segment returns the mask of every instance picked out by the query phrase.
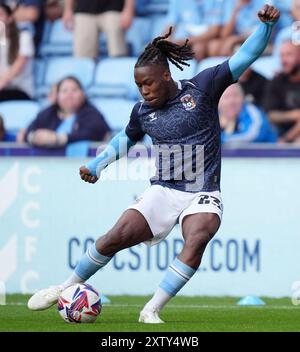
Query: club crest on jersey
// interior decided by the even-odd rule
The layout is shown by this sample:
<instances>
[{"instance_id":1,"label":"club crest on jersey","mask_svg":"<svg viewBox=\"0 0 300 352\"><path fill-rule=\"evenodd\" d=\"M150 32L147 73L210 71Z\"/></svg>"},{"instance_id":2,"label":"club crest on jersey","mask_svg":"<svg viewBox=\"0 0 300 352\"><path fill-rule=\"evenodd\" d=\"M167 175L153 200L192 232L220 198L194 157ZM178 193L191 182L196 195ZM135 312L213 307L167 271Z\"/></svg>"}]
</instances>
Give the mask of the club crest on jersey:
<instances>
[{"instance_id":1,"label":"club crest on jersey","mask_svg":"<svg viewBox=\"0 0 300 352\"><path fill-rule=\"evenodd\" d=\"M185 110L188 111L194 109L196 107L196 103L193 97L189 94L185 95L181 98L181 101Z\"/></svg>"}]
</instances>

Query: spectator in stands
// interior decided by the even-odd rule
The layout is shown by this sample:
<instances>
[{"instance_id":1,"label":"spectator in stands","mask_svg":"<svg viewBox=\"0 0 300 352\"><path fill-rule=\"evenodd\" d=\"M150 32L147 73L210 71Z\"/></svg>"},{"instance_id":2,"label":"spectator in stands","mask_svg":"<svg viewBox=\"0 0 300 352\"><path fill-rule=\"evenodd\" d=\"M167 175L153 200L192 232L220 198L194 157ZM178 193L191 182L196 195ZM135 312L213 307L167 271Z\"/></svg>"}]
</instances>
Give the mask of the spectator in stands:
<instances>
[{"instance_id":1,"label":"spectator in stands","mask_svg":"<svg viewBox=\"0 0 300 352\"><path fill-rule=\"evenodd\" d=\"M0 21L5 24L5 39L5 45L1 45L0 52L0 101L11 100L30 100L33 92L33 80L32 73L34 50L34 46L32 36L28 29L19 30L14 20L12 10L6 4L0 4Z\"/></svg>"},{"instance_id":2,"label":"spectator in stands","mask_svg":"<svg viewBox=\"0 0 300 352\"><path fill-rule=\"evenodd\" d=\"M243 90L239 84L235 84L228 87L223 94L219 103L219 109L220 123L222 131L221 138L223 143L228 144L232 144L254 142L276 142L277 138L275 133L272 129L264 112L254 105L245 102Z\"/></svg>"},{"instance_id":3,"label":"spectator in stands","mask_svg":"<svg viewBox=\"0 0 300 352\"><path fill-rule=\"evenodd\" d=\"M175 30L175 34L171 40L176 42L181 45L185 42L186 38L188 38L193 50L195 53L195 58L199 61L208 56L210 56L210 46L209 44L211 40L218 37L221 29L224 1L222 0L202 0L204 1L190 0L185 1L177 0L170 0L168 13L166 21L166 33L171 25Z\"/></svg>"},{"instance_id":4,"label":"spectator in stands","mask_svg":"<svg viewBox=\"0 0 300 352\"><path fill-rule=\"evenodd\" d=\"M280 55L283 72L268 83L264 103L265 110L268 112L269 118L272 123L277 126L280 137L280 141L292 143L298 141L300 134L300 46L294 44L290 41L287 41L282 44Z\"/></svg>"},{"instance_id":5,"label":"spectator in stands","mask_svg":"<svg viewBox=\"0 0 300 352\"><path fill-rule=\"evenodd\" d=\"M97 58L99 50L99 32L103 32L106 36L109 56L126 56L128 53L127 45L125 39L125 31L131 26L134 15L134 0L95 0L91 1L81 0L66 0L63 19L66 28L74 29L74 55L78 57L84 57Z\"/></svg>"},{"instance_id":6,"label":"spectator in stands","mask_svg":"<svg viewBox=\"0 0 300 352\"><path fill-rule=\"evenodd\" d=\"M43 31L45 19L45 10L44 8L46 0L1 0L1 3L8 5L12 9L13 9L15 21L16 21L21 29L25 28L31 30L34 37L34 44L37 51L39 45L42 38Z\"/></svg>"},{"instance_id":7,"label":"spectator in stands","mask_svg":"<svg viewBox=\"0 0 300 352\"><path fill-rule=\"evenodd\" d=\"M255 71L250 68L249 68L239 77L239 82L244 92L245 96L245 100L249 103L251 103L260 107L264 106L263 105L263 98L264 98L267 81L267 79Z\"/></svg>"},{"instance_id":8,"label":"spectator in stands","mask_svg":"<svg viewBox=\"0 0 300 352\"><path fill-rule=\"evenodd\" d=\"M223 23L224 25L221 31L219 39L215 39L211 44L211 56L230 56L234 53L235 47L241 45L249 35L251 33L255 30L257 23L256 15L259 10L264 4L266 0L226 0L224 7L224 14Z\"/></svg>"},{"instance_id":9,"label":"spectator in stands","mask_svg":"<svg viewBox=\"0 0 300 352\"><path fill-rule=\"evenodd\" d=\"M80 141L102 141L109 137L110 130L101 113L92 105L87 101L80 82L75 77L67 77L58 83L57 90L57 102L39 113L36 119L29 126L25 134L25 141L34 146L51 148L62 147L69 143ZM18 139L19 143L22 140Z\"/></svg>"}]
</instances>

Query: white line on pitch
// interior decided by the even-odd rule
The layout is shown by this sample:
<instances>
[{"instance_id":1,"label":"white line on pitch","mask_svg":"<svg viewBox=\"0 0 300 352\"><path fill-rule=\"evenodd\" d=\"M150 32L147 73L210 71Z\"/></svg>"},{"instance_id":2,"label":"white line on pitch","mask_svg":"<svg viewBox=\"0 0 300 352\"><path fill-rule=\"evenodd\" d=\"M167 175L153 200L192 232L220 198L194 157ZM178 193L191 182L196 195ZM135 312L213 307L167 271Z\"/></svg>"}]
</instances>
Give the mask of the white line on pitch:
<instances>
[{"instance_id":1,"label":"white line on pitch","mask_svg":"<svg viewBox=\"0 0 300 352\"><path fill-rule=\"evenodd\" d=\"M288 306L281 305L277 306L270 306L266 305L260 306L249 306L227 305L192 305L194 304L180 305L171 304L166 306L167 308L178 309L196 309L194 308L202 309L228 309L247 308L251 308L274 309L292 309L299 308L296 306L292 306L294 305ZM102 305L106 308L124 308L128 307L137 308L142 308L144 304L117 304L111 303L113 304L104 304ZM9 302L5 305L10 306L26 306L27 304L23 302Z\"/></svg>"}]
</instances>

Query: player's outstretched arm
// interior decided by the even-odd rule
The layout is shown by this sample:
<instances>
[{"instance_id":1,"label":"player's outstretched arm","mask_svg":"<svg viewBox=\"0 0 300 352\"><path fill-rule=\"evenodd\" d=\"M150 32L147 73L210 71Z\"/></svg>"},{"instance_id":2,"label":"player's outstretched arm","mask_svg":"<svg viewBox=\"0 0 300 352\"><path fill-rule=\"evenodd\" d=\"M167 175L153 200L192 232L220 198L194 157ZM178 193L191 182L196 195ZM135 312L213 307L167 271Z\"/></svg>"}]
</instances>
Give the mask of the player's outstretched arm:
<instances>
[{"instance_id":1,"label":"player's outstretched arm","mask_svg":"<svg viewBox=\"0 0 300 352\"><path fill-rule=\"evenodd\" d=\"M278 20L280 16L280 11L274 7L269 5L264 5L263 9L258 12L258 16L261 22L259 26L256 30L243 44L240 48L229 60L229 65L234 81L236 81L247 68L262 54L266 47L270 38L272 31L273 26Z\"/></svg>"},{"instance_id":2,"label":"player's outstretched arm","mask_svg":"<svg viewBox=\"0 0 300 352\"><path fill-rule=\"evenodd\" d=\"M136 142L131 141L127 135L124 128L123 130L113 137L104 150L94 159L84 166L80 167L80 178L86 182L95 183L98 179L102 170L108 166L108 165L117 160L123 156L126 155L131 146L135 145Z\"/></svg>"}]
</instances>

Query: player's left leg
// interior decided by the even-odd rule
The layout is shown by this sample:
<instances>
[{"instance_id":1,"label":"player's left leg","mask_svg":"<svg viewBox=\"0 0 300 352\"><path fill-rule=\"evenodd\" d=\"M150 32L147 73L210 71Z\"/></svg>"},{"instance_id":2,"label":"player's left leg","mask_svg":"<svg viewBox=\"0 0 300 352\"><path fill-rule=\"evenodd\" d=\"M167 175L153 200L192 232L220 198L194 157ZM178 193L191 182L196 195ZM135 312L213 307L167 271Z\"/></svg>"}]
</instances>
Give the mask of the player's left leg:
<instances>
[{"instance_id":1,"label":"player's left leg","mask_svg":"<svg viewBox=\"0 0 300 352\"><path fill-rule=\"evenodd\" d=\"M153 297L145 306L140 315L139 321L145 323L160 323L164 322L159 318L159 313L169 300L176 295L179 291L189 280L194 274L200 265L203 254L208 243L217 231L220 225L220 217L214 213L198 213L185 216L182 222L182 229L185 242L182 251L169 267L163 279Z\"/></svg>"},{"instance_id":2,"label":"player's left leg","mask_svg":"<svg viewBox=\"0 0 300 352\"><path fill-rule=\"evenodd\" d=\"M28 302L28 308L32 310L42 310L50 308L54 304L56 303L62 291L66 288L77 283L83 283L85 282L100 269L107 265L115 254L122 249L130 247L145 241L150 241L153 237L152 232L144 216L138 211L134 209L129 209L125 211L117 222L107 234L101 237L89 247L78 263L74 271L66 281L60 285L51 286L45 289L40 290L31 297Z\"/></svg>"}]
</instances>

